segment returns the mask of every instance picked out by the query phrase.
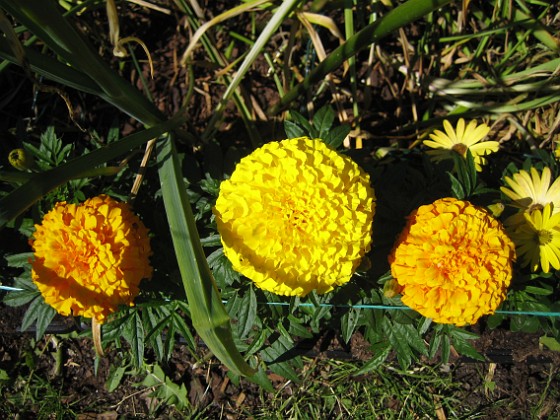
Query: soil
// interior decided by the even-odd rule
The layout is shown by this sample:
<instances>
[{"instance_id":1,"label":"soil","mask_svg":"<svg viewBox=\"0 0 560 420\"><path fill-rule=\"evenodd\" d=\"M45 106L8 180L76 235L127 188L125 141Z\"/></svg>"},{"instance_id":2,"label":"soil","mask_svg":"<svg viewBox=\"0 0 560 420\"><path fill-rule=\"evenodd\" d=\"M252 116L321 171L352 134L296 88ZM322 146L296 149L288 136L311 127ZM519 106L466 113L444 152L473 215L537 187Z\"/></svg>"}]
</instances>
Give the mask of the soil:
<instances>
[{"instance_id":1,"label":"soil","mask_svg":"<svg viewBox=\"0 0 560 420\"><path fill-rule=\"evenodd\" d=\"M171 407L155 410L151 389L138 386L143 377L125 377L116 391L108 392L106 386L112 361L119 360L122 349L112 349L97 362L91 339L68 334L60 341L62 331L52 332L34 344L34 333L18 331L24 309L0 306L0 369L6 371L10 377L40 377L60 391L61 401L72 406L81 419L97 418L112 419L121 416L147 418L157 412L159 417L165 418L176 414ZM487 362L478 362L454 356L445 366L464 390L464 397L472 407L484 407L488 418L542 418L559 413L559 401L539 401L546 387L560 387L560 355L539 346L539 335L497 330L476 331L481 335L474 345L486 358ZM177 65L177 59L186 48L188 36L184 19L170 2L161 2L171 13L156 13L130 3L121 15L121 33L136 36L147 44L154 60L155 75L151 79L147 64L142 68L157 107L170 116L179 110L189 83L186 70ZM55 123L86 144L90 140L78 127L103 133L114 124L114 110L94 99L75 92L69 93L75 112L74 122L69 119L64 101L38 93L19 71L13 69L3 81L8 86L18 86L18 94L14 96L9 110L3 109L2 132L24 122L41 133L42 127ZM197 365L185 346L178 344L165 370L176 381L186 386L191 404L202 409L206 418L246 418L260 403L263 391L249 381L241 380L239 387L233 384L223 367L213 359L201 366ZM394 68L380 60L374 69L359 69L359 79L369 70L372 83L361 99L369 104L361 118L361 129L368 133L383 133L383 137L370 134L369 138L387 142L395 131L412 119L407 103L415 102L414 93L403 88L408 80ZM196 91L188 108L190 118L188 130L200 134L207 125L223 87L215 82L214 70L200 50L195 53ZM258 108L265 109L278 99L272 80L267 74L268 65L258 61L242 86L246 94L252 91L254 99L255 126L264 140L282 139L281 124L274 118L260 122ZM319 366L327 359L342 359L362 363L372 356L368 343L357 332L348 345L338 342L335 332L325 331L321 342L311 348L300 348L301 352ZM225 150L232 145L232 139L246 139L246 131L238 122L235 109L229 106L217 136ZM95 39L101 40L100 50L111 51L105 34L98 32L106 21L101 10L83 22L83 31L96 34ZM278 392L289 394L294 386L271 372L269 376ZM121 115L123 136L141 127L138 123ZM73 321L56 317L56 328L73 329ZM201 150L201 145L184 142L184 151L194 154ZM142 88L138 73L131 69L127 76L132 83ZM58 371L54 369L57 350L62 353L63 364ZM347 97L340 102L342 110L351 112L351 100ZM238 28L253 23L243 15L235 23ZM388 43L383 50L402 52L401 46ZM10 137L1 149L16 147L16 140ZM421 33L422 28L412 26L410 36ZM21 413L20 418L34 418L34 413ZM540 402L540 412L534 413L533 408ZM300 59L305 51L295 50ZM235 140L233 144L244 146L244 142ZM228 2L215 2L225 8ZM118 60L107 55L108 62ZM398 141L406 140L399 134ZM508 401L505 407L499 401Z\"/></svg>"},{"instance_id":2,"label":"soil","mask_svg":"<svg viewBox=\"0 0 560 420\"><path fill-rule=\"evenodd\" d=\"M0 306L0 370L6 371L10 378L26 377L47 380L53 389L57 389L61 404L69 405L80 419L114 419L123 416L167 418L178 414L172 406L159 405L152 388L139 385L144 377L125 377L117 388L110 393L107 388L111 365L119 362L122 349L110 348L105 356L97 360L91 338L72 337L66 333L76 327L72 320L57 316L52 324L44 338L35 344L33 331L21 332L18 328L25 309ZM474 347L487 358L484 363L452 354L448 363L442 364L435 360L422 360L422 366L432 365L443 372L452 374L454 383L460 384L463 401L460 405L485 414L484 418L516 419L535 418L548 418L549 414L558 415L559 403L552 395L542 399L544 389L560 387L560 354L542 348L539 344L539 335L498 330L484 332L474 343ZM299 386L269 372L269 378L276 389L275 393L267 393L251 382L242 379L238 385L231 382L226 370L215 358L202 365L197 364L185 345L178 344L165 368L166 373L175 382L186 387L190 404L204 414L205 418L251 418L251 414L262 405L262 398L294 394ZM300 346L298 354L306 356L306 363L317 367L315 375L328 377L326 361L341 360L362 364L372 357L369 344L356 332L348 345L339 342L334 331L326 331L314 346ZM34 404L26 407L28 411L19 413L21 418L35 418ZM56 370L56 353L61 353L63 364ZM354 379L363 381L374 372ZM201 342L200 355L208 351ZM149 363L150 352L146 356Z\"/></svg>"}]
</instances>

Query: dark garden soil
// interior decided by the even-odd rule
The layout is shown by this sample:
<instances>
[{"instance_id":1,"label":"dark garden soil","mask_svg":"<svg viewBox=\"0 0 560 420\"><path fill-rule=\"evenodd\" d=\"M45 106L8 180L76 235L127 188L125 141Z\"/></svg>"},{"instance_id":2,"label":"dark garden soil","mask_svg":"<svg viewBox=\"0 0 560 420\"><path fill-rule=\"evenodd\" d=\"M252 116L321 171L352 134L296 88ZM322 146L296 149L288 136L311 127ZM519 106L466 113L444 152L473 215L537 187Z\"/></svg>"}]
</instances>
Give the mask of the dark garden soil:
<instances>
[{"instance_id":1,"label":"dark garden soil","mask_svg":"<svg viewBox=\"0 0 560 420\"><path fill-rule=\"evenodd\" d=\"M158 400L152 396L152 389L141 386L142 377L125 377L113 392L107 392L110 365L120 361L119 350L110 347L96 368L94 349L90 338L73 338L67 333L76 327L71 320L57 317L49 329L54 332L35 343L33 332L19 332L23 309L0 305L0 369L5 370L11 378L27 378L31 381L48 381L53 389L57 390L61 403L69 405L81 419L114 419L119 416L147 418L156 413L159 419L177 414L172 407L157 407ZM460 385L461 407L484 413L485 418L515 419L536 418L548 418L549 413L557 413L559 402L551 397L541 398L547 387L556 388L560 386L560 353L544 350L538 343L539 334L515 333L503 330L486 331L474 343L475 348L486 357L486 362L479 362L452 354L449 363L439 365L436 360L424 360L422 366L433 365L445 375L451 373L454 382ZM260 407L263 398L271 398L275 395L291 395L300 385L286 380L273 373L268 375L276 390L274 395L243 379L238 386L231 382L226 370L215 359L198 366L185 345L177 345L171 359L165 367L166 374L175 382L186 386L190 403L204 413L204 418L251 418L251 414ZM359 334L355 334L348 345L341 343L333 331L326 331L314 345L299 346L300 353L306 357L306 363L319 367L314 374L328 383L328 368L321 370L329 359L362 364L373 356L368 345ZM34 418L33 405L20 414L21 418ZM371 373L355 378L364 382ZM201 343L199 355L206 354L206 349ZM395 416L400 402L395 401ZM57 356L61 362L57 367ZM538 405L539 411L533 409Z\"/></svg>"},{"instance_id":2,"label":"dark garden soil","mask_svg":"<svg viewBox=\"0 0 560 420\"><path fill-rule=\"evenodd\" d=\"M68 334L60 341L61 334L76 327L72 321L58 318L48 334L34 345L34 333L18 331L24 309L0 306L0 369L5 370L11 378L42 378L60 390L61 400L70 404L81 419L92 418L111 419L121 415L147 417L156 402L150 395L150 390L136 385L143 379L126 377L115 391L107 392L106 384L111 363L119 359L119 350L110 349L95 367L96 356L90 339ZM558 401L540 401L545 387L560 387L560 354L541 348L538 334L514 333L504 329L475 331L480 335L474 347L487 358L487 362L475 362L452 354L450 362L444 366L464 389L463 398L473 408L484 407L488 416L498 419L539 417L546 418L549 413L558 412ZM121 34L137 36L146 43L154 60L155 78L150 78L148 67L144 65L144 75L158 108L167 115L172 115L180 109L188 84L186 70L176 64L187 44L187 31L183 27L185 21L170 1L168 5L169 14L155 12L128 3L121 16ZM1 128L4 133L24 120L38 134L51 123L66 131L66 139L76 139L85 147L90 139L76 127L105 133L114 123L115 113L112 108L88 96L70 90L69 95L75 111L74 123L70 120L64 102L58 98L35 91L19 70L15 69L3 73L2 85L8 90L8 86L18 86L9 107L2 109ZM231 382L223 367L214 359L198 367L184 345L178 344L165 370L173 380L187 386L190 403L203 409L207 418L248 418L266 393L244 379L238 387ZM360 127L382 146L395 130L413 119L409 112L416 93L403 88L408 81L396 69L379 61L372 72L371 91L360 98L365 104ZM200 134L205 128L224 87L216 82L213 68L199 49L195 54L196 91L188 107L189 121L187 130ZM357 333L347 345L338 340L335 332L325 331L319 342L299 350L318 364L328 359L364 362L372 357L368 343ZM244 92L253 96L255 107L265 110L278 99L272 80L267 74L268 67L264 61L257 63L243 83ZM248 146L246 132L232 107L227 107L225 120L216 136L225 150L232 146ZM98 28L105 28L106 20L101 9L91 19L83 21L83 29L98 41L108 60L117 61L108 55L111 50L106 35ZM281 122L274 117L262 122L255 110L255 125L264 140L282 139L284 135ZM274 374L269 375L278 392L288 394L297 386ZM140 124L120 115L121 136L141 128ZM184 142L182 151L201 158L204 146ZM238 20L225 23L243 31L251 25L250 18L242 15ZM141 89L141 82L136 71L128 69L127 78ZM388 41L383 50L402 53L402 48L394 41ZM17 144L9 137L2 146L3 153ZM407 30L412 40L423 29L413 26ZM224 49L228 40L219 41L228 32L224 29L215 35ZM342 108L351 111L350 96L339 102ZM170 407L157 412L163 418L174 413ZM226 9L229 2L217 2L212 14L218 14L219 4ZM304 53L297 45L294 54L301 58ZM538 402L541 410L538 414L531 410ZM370 68L361 68L359 78ZM24 246L10 252L25 252ZM56 357L61 357L61 363L57 368ZM5 236L1 249L7 249ZM205 354L205 348L200 346L200 354Z\"/></svg>"}]
</instances>

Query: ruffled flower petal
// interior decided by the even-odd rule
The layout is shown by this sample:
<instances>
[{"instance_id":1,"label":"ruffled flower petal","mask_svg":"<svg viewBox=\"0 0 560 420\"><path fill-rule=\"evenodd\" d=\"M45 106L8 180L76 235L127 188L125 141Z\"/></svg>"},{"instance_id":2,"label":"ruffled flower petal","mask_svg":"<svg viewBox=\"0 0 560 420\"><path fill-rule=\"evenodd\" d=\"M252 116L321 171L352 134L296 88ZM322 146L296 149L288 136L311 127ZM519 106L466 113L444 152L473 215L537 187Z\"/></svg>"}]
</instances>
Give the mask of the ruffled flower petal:
<instances>
[{"instance_id":1,"label":"ruffled flower petal","mask_svg":"<svg viewBox=\"0 0 560 420\"><path fill-rule=\"evenodd\" d=\"M322 294L349 281L371 244L372 221L375 209L375 195L369 184L369 176L349 158L334 151L319 139L295 138L266 144L241 160L230 178L222 183L214 211L225 254L235 270L254 281L258 287L280 295L304 296L314 290Z\"/></svg>"},{"instance_id":2,"label":"ruffled flower petal","mask_svg":"<svg viewBox=\"0 0 560 420\"><path fill-rule=\"evenodd\" d=\"M429 205L422 206L409 216L407 225L399 237L389 259L392 274L400 286L403 303L436 322L454 324L459 326L473 324L482 316L493 313L505 298L512 276L512 261L516 258L514 245L499 222L486 211L467 202L450 198L443 198Z\"/></svg>"},{"instance_id":3,"label":"ruffled flower petal","mask_svg":"<svg viewBox=\"0 0 560 420\"><path fill-rule=\"evenodd\" d=\"M47 303L64 316L72 315L94 318L102 324L108 315L116 311L119 305L132 305L134 298L139 294L139 284L142 279L151 277L152 271L149 261L151 252L147 230L139 218L133 214L125 203L118 202L107 196L103 195L86 200L82 205L69 204L63 202L57 203L53 209L45 215L41 224L35 226L35 232L30 243L34 251L34 258L32 262L32 278Z\"/></svg>"}]
</instances>

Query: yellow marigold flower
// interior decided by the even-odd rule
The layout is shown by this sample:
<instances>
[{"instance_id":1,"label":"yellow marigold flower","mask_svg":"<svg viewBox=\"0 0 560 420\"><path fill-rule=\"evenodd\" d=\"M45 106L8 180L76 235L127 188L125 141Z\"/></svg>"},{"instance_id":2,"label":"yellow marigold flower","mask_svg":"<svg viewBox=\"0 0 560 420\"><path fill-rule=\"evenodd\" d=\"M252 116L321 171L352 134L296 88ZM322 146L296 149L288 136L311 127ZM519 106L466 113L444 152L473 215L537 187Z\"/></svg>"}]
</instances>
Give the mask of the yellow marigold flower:
<instances>
[{"instance_id":1,"label":"yellow marigold flower","mask_svg":"<svg viewBox=\"0 0 560 420\"><path fill-rule=\"evenodd\" d=\"M402 302L427 318L432 318L435 322L453 324L460 326L476 323L481 316L493 313L505 298L512 275L512 262L515 257L515 249L500 223L486 211L468 202L450 198L436 200L433 204L421 206L409 216L407 225L401 234L389 258L392 274L401 287Z\"/></svg>"},{"instance_id":2,"label":"yellow marigold flower","mask_svg":"<svg viewBox=\"0 0 560 420\"><path fill-rule=\"evenodd\" d=\"M475 120L471 121L465 128L465 120L461 117L458 121L456 130L447 119L443 122L445 133L439 130L435 130L430 136L431 140L425 140L423 144L437 150L432 150L427 152L436 161L452 158L452 153L457 153L466 158L468 149L473 157L476 170L480 172L482 169L482 165L486 164L486 160L485 155L498 151L500 144L496 141L480 141L489 133L490 129L486 124L477 125Z\"/></svg>"},{"instance_id":3,"label":"yellow marigold flower","mask_svg":"<svg viewBox=\"0 0 560 420\"><path fill-rule=\"evenodd\" d=\"M314 289L320 294L331 291L334 287L348 282L366 252L370 249L372 224L375 207L375 195L369 184L369 176L348 157L339 154L317 139L312 140L304 137L268 143L240 161L230 179L222 182L214 211L224 250L234 269L255 282L258 287L277 294L305 296Z\"/></svg>"},{"instance_id":4,"label":"yellow marigold flower","mask_svg":"<svg viewBox=\"0 0 560 420\"><path fill-rule=\"evenodd\" d=\"M529 172L522 170L512 176L512 178L506 176L505 181L508 187L501 187L501 191L512 200L512 205L523 211L531 213L535 210L542 210L547 204L552 203L552 214L560 213L560 178L555 179L551 186L551 170L547 166L543 170L541 175L536 168L532 167ZM525 223L523 213L519 213L511 216L506 220L505 224L509 226L519 225Z\"/></svg>"},{"instance_id":5,"label":"yellow marigold flower","mask_svg":"<svg viewBox=\"0 0 560 420\"><path fill-rule=\"evenodd\" d=\"M553 205L550 203L545 205L543 209L537 209L530 213L528 212L523 213L526 223L511 229L511 236L514 242L517 246L517 255L522 258L522 266L529 266L533 272L538 271L540 265L545 273L549 272L551 266L556 270L560 269L560 213L553 214Z\"/></svg>"},{"instance_id":6,"label":"yellow marigold flower","mask_svg":"<svg viewBox=\"0 0 560 420\"><path fill-rule=\"evenodd\" d=\"M61 202L45 215L41 225L35 225L36 230L30 243L34 251L34 259L32 263L32 278L48 304L61 314L95 318L99 323L103 323L108 315L116 311L119 305L133 305L133 301L139 292L139 284L142 279L151 277L152 271L149 261L151 253L147 230L139 218L131 212L127 204L116 201L104 194L87 200L79 205Z\"/></svg>"}]
</instances>

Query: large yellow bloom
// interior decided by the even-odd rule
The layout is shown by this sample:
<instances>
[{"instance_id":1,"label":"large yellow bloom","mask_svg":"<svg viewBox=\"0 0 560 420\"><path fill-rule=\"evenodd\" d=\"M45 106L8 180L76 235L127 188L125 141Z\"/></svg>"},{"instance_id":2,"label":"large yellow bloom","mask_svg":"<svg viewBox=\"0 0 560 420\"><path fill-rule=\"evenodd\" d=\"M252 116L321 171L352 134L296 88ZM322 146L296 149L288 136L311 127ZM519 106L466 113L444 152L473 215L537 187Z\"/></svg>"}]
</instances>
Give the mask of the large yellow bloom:
<instances>
[{"instance_id":1,"label":"large yellow bloom","mask_svg":"<svg viewBox=\"0 0 560 420\"><path fill-rule=\"evenodd\" d=\"M512 275L512 262L515 257L515 249L500 223L486 211L468 202L450 198L436 200L433 204L422 206L409 216L407 225L401 234L389 259L392 274L400 286L403 303L436 322L454 324L459 326L473 324L483 315L493 313L505 298Z\"/></svg>"},{"instance_id":2,"label":"large yellow bloom","mask_svg":"<svg viewBox=\"0 0 560 420\"><path fill-rule=\"evenodd\" d=\"M375 208L375 195L369 184L369 176L349 158L334 151L318 139L298 138L266 144L241 160L229 180L222 182L214 211L225 254L232 263L234 269L255 282L258 287L277 294L304 296L313 290L323 294L349 281L371 244L372 221Z\"/></svg>"},{"instance_id":3,"label":"large yellow bloom","mask_svg":"<svg viewBox=\"0 0 560 420\"><path fill-rule=\"evenodd\" d=\"M444 159L452 158L452 153L457 153L465 158L467 155L467 150L470 150L474 160L476 170L480 172L482 169L482 165L486 164L486 160L485 155L498 151L500 144L496 141L480 141L489 133L490 129L486 124L477 125L475 120L471 121L465 128L465 120L461 117L458 121L456 130L447 119L443 122L445 133L439 130L435 130L430 136L431 140L426 140L422 143L436 150L427 151L437 162Z\"/></svg>"},{"instance_id":4,"label":"large yellow bloom","mask_svg":"<svg viewBox=\"0 0 560 420\"><path fill-rule=\"evenodd\" d=\"M522 259L522 266L530 266L532 271L536 272L540 265L545 273L549 272L551 266L556 270L560 269L560 213L553 214L553 205L550 203L545 205L543 209L535 209L532 213L527 212L523 213L526 223L522 224L511 229L511 236L517 247L517 253Z\"/></svg>"},{"instance_id":5,"label":"large yellow bloom","mask_svg":"<svg viewBox=\"0 0 560 420\"><path fill-rule=\"evenodd\" d=\"M103 323L108 315L117 310L118 305L131 305L139 292L139 284L142 279L151 277L152 269L148 261L151 254L148 231L138 217L131 212L125 203L118 202L107 196L103 195L89 199L80 205L62 203L57 203L53 209L45 215L41 225L36 225L31 244L34 250L34 259L32 263L32 278L47 303L63 315L83 316L96 319L98 323Z\"/></svg>"}]
</instances>

